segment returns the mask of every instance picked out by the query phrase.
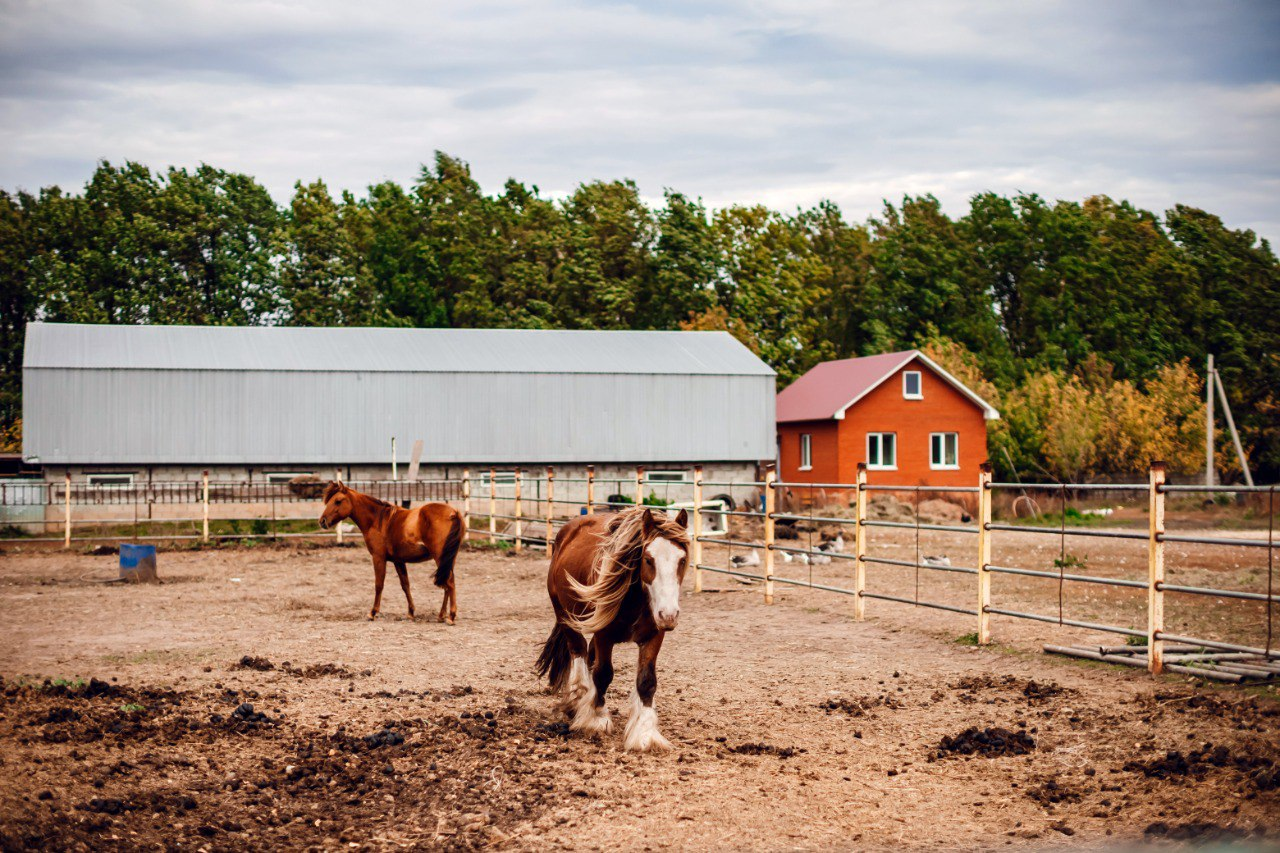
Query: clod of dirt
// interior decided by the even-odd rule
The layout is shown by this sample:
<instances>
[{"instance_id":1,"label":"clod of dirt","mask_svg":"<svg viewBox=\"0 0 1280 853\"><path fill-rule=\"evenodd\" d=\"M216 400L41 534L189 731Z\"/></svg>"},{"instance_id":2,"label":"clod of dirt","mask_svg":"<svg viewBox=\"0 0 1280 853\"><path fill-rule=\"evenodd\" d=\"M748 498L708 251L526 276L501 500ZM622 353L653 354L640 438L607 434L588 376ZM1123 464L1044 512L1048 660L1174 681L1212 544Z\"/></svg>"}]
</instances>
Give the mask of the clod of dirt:
<instances>
[{"instance_id":1,"label":"clod of dirt","mask_svg":"<svg viewBox=\"0 0 1280 853\"><path fill-rule=\"evenodd\" d=\"M237 664L233 665L232 669L264 671L270 671L276 668L274 664L266 658L247 655L244 655Z\"/></svg>"},{"instance_id":2,"label":"clod of dirt","mask_svg":"<svg viewBox=\"0 0 1280 853\"><path fill-rule=\"evenodd\" d=\"M1024 732L1014 732L998 727L989 727L981 730L975 727L970 727L958 735L944 737L940 742L939 753L995 757L1007 755L1024 755L1034 750L1036 745L1034 739Z\"/></svg>"},{"instance_id":3,"label":"clod of dirt","mask_svg":"<svg viewBox=\"0 0 1280 853\"><path fill-rule=\"evenodd\" d=\"M1172 840L1216 841L1248 837L1252 832L1243 828L1228 826L1224 827L1212 822L1189 822L1177 824L1171 824L1161 821L1150 824L1144 831L1144 835L1149 838L1166 838Z\"/></svg>"},{"instance_id":4,"label":"clod of dirt","mask_svg":"<svg viewBox=\"0 0 1280 853\"><path fill-rule=\"evenodd\" d=\"M784 759L790 758L798 754L806 752L804 749L795 747L779 747L761 742L762 743L746 743L730 748L730 752L747 755L772 755Z\"/></svg>"},{"instance_id":5,"label":"clod of dirt","mask_svg":"<svg viewBox=\"0 0 1280 853\"><path fill-rule=\"evenodd\" d=\"M1042 805L1079 802L1082 798L1079 792L1055 780L1050 779L1037 786L1027 789L1026 796Z\"/></svg>"},{"instance_id":6,"label":"clod of dirt","mask_svg":"<svg viewBox=\"0 0 1280 853\"><path fill-rule=\"evenodd\" d=\"M90 699L101 696L116 696L121 694L119 688L95 678L91 678L87 683L81 682L72 684L64 683L56 683L49 679L46 679L40 689L49 696L75 698Z\"/></svg>"},{"instance_id":7,"label":"clod of dirt","mask_svg":"<svg viewBox=\"0 0 1280 853\"><path fill-rule=\"evenodd\" d=\"M1029 680L1023 688L1022 692L1029 699L1045 699L1060 695L1064 692L1063 688L1056 684L1051 682L1038 682L1034 680Z\"/></svg>"},{"instance_id":8,"label":"clod of dirt","mask_svg":"<svg viewBox=\"0 0 1280 853\"><path fill-rule=\"evenodd\" d=\"M370 735L365 735L362 739L370 748L374 748L382 746L394 746L404 743L404 737L399 733L389 728L385 728Z\"/></svg>"},{"instance_id":9,"label":"clod of dirt","mask_svg":"<svg viewBox=\"0 0 1280 853\"><path fill-rule=\"evenodd\" d=\"M355 678L355 673L341 666L332 663L314 664L303 667L297 667L285 661L281 666L282 670L292 675L303 678L334 677L348 679Z\"/></svg>"},{"instance_id":10,"label":"clod of dirt","mask_svg":"<svg viewBox=\"0 0 1280 853\"><path fill-rule=\"evenodd\" d=\"M1142 773L1149 778L1166 779L1184 776L1203 777L1210 767L1234 769L1246 775L1253 784L1261 790L1271 790L1280 786L1280 769L1274 760L1249 750L1233 755L1227 746L1206 744L1202 748L1185 754L1177 750L1168 751L1163 758L1146 762L1130 761L1124 765L1123 770Z\"/></svg>"},{"instance_id":11,"label":"clod of dirt","mask_svg":"<svg viewBox=\"0 0 1280 853\"><path fill-rule=\"evenodd\" d=\"M278 721L261 712L256 711L251 703L246 702L239 705L226 721L229 726L240 730L256 728L261 725L276 725ZM210 723L218 724L223 722L221 715L215 714L210 717Z\"/></svg>"}]
</instances>

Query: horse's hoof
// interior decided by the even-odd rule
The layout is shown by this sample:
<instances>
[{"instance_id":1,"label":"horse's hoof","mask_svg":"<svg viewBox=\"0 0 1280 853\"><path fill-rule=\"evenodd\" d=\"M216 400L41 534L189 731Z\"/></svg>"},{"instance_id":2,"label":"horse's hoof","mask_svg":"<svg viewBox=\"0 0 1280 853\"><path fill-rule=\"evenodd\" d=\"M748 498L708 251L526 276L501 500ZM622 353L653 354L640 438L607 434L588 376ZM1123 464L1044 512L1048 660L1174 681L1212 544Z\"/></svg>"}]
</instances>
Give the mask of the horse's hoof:
<instances>
[{"instance_id":1,"label":"horse's hoof","mask_svg":"<svg viewBox=\"0 0 1280 853\"><path fill-rule=\"evenodd\" d=\"M377 612L375 611L370 613L368 616L368 621L373 621L375 620L377 616Z\"/></svg>"},{"instance_id":2,"label":"horse's hoof","mask_svg":"<svg viewBox=\"0 0 1280 853\"><path fill-rule=\"evenodd\" d=\"M449 618L445 620L446 624L451 626L455 624L455 619L451 618Z\"/></svg>"}]
</instances>

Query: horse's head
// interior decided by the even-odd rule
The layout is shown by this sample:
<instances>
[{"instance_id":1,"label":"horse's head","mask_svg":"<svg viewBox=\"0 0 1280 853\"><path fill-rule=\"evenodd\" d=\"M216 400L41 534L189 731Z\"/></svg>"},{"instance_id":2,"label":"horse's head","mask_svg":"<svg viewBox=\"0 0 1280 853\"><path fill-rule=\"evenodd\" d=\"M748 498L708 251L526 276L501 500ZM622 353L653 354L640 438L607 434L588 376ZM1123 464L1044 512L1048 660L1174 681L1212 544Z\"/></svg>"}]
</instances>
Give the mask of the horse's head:
<instances>
[{"instance_id":1,"label":"horse's head","mask_svg":"<svg viewBox=\"0 0 1280 853\"><path fill-rule=\"evenodd\" d=\"M649 509L645 509L643 516L643 549L640 567L640 579L646 591L654 622L659 630L668 631L676 627L679 614L681 585L687 568L688 554L688 514L683 508L673 521L667 517L657 520Z\"/></svg>"},{"instance_id":2,"label":"horse's head","mask_svg":"<svg viewBox=\"0 0 1280 853\"><path fill-rule=\"evenodd\" d=\"M340 482L330 481L326 487L322 497L326 504L319 520L320 526L324 529L329 529L350 516L353 509L351 491Z\"/></svg>"}]
</instances>

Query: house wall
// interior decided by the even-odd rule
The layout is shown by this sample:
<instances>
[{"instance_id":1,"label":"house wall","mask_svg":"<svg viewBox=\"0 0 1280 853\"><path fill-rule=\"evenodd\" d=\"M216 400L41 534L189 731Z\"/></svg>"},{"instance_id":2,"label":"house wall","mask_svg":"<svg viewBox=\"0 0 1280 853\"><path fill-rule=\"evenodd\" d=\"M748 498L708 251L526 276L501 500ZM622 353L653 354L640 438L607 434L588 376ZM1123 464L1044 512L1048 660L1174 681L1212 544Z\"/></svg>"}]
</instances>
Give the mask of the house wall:
<instances>
[{"instance_id":1,"label":"house wall","mask_svg":"<svg viewBox=\"0 0 1280 853\"><path fill-rule=\"evenodd\" d=\"M796 482L829 483L842 482L839 461L839 445L838 422L830 420L786 423L779 425L779 478L785 482ZM801 470L801 434L811 434L811 470Z\"/></svg>"},{"instance_id":2,"label":"house wall","mask_svg":"<svg viewBox=\"0 0 1280 853\"><path fill-rule=\"evenodd\" d=\"M972 486L977 482L979 465L988 458L985 422L982 409L918 361L904 367L849 409L839 424L840 482L853 482L856 478L856 466L867 459L866 437L869 432L892 432L897 434L897 470L868 470L868 483L889 485ZM934 470L930 468L930 435L936 432L955 432L959 434L958 470ZM902 372L917 369L922 373L922 400L904 399Z\"/></svg>"}]
</instances>

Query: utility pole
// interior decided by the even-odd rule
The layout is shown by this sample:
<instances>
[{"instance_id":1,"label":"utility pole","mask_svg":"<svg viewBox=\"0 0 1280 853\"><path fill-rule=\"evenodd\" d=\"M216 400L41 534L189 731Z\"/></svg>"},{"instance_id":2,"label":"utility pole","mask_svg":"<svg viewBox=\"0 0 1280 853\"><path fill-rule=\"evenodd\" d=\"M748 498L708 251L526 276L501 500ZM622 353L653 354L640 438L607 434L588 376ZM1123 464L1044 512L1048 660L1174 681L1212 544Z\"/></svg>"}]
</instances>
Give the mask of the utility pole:
<instances>
[{"instance_id":1,"label":"utility pole","mask_svg":"<svg viewBox=\"0 0 1280 853\"><path fill-rule=\"evenodd\" d=\"M1207 360L1206 385L1206 461L1205 486L1212 488L1214 484L1214 385L1215 379L1214 356L1209 353Z\"/></svg>"}]
</instances>

